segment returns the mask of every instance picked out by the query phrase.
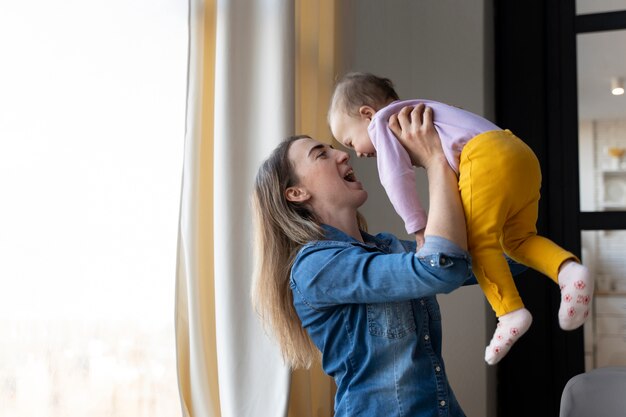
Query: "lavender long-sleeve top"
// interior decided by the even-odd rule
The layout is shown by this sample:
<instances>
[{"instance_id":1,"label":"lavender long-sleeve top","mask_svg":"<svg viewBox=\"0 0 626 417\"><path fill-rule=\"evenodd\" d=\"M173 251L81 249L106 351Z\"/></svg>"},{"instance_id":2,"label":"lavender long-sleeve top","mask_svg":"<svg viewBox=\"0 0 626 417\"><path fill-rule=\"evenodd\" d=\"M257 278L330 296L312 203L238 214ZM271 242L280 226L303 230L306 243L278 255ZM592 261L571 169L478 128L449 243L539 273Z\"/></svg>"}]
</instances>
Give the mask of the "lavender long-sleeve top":
<instances>
[{"instance_id":1,"label":"lavender long-sleeve top","mask_svg":"<svg viewBox=\"0 0 626 417\"><path fill-rule=\"evenodd\" d=\"M414 233L426 227L427 215L418 197L414 171L408 153L394 135L388 126L389 117L406 106L415 106L419 103L423 103L432 109L434 125L441 139L443 150L448 162L458 175L461 151L467 142L478 134L493 130L500 130L500 128L483 117L459 108L435 101L417 99L413 100L396 101L376 112L368 128L369 135L376 151L379 178L395 210L404 221L407 233Z\"/></svg>"}]
</instances>

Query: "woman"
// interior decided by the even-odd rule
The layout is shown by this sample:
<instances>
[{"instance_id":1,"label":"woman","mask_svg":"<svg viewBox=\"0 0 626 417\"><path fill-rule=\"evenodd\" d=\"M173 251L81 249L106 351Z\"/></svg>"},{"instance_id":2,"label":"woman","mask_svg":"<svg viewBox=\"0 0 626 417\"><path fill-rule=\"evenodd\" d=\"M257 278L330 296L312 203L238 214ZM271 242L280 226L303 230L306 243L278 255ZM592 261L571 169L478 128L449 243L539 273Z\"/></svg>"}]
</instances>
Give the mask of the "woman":
<instances>
[{"instance_id":1,"label":"woman","mask_svg":"<svg viewBox=\"0 0 626 417\"><path fill-rule=\"evenodd\" d=\"M368 235L358 209L368 197L349 164L349 155L306 136L291 137L279 145L258 171L253 198L256 240L256 271L253 292L255 306L279 343L285 362L292 367L307 367L321 355L322 368L336 381L335 416L465 416L447 381L441 351L441 317L435 295L456 289L472 276L467 248L464 217L455 175L448 165L432 122L432 111L420 105L414 109L404 109L390 120L392 130L407 149L414 165L425 167L429 180L430 212L423 247L415 254L415 241L403 241L390 234Z\"/></svg>"}]
</instances>

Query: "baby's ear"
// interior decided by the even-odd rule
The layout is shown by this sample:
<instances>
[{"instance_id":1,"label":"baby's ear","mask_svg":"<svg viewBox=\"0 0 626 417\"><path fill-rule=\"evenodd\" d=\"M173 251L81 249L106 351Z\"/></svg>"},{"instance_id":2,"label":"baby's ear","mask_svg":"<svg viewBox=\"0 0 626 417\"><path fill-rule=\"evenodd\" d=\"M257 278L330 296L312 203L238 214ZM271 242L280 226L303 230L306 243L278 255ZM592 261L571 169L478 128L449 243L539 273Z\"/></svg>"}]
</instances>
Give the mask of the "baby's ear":
<instances>
[{"instance_id":1,"label":"baby's ear","mask_svg":"<svg viewBox=\"0 0 626 417\"><path fill-rule=\"evenodd\" d=\"M366 105L364 105L359 108L359 115L360 115L362 119L367 119L371 121L374 116L376 112L376 110L370 106Z\"/></svg>"}]
</instances>

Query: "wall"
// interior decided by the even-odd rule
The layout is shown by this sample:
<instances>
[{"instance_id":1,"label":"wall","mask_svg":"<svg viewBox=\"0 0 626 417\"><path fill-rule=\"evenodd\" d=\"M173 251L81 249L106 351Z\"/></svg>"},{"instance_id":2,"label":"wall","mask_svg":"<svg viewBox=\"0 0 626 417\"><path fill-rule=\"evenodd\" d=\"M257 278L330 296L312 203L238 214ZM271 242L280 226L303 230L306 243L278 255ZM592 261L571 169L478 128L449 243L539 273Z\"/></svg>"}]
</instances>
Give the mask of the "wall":
<instances>
[{"instance_id":1,"label":"wall","mask_svg":"<svg viewBox=\"0 0 626 417\"><path fill-rule=\"evenodd\" d=\"M493 119L493 62L492 3L485 0L452 1L378 0L345 0L340 3L338 28L343 44L338 55L341 72L352 70L366 71L391 78L401 98L426 98L446 102ZM460 289L451 294L438 297L443 311L444 343L444 356L450 380L457 397L468 416L484 416L495 415L494 369L484 363L484 349L490 338L495 318L478 286ZM360 179L365 185L369 193L368 201L362 210L373 232L388 231L410 239L380 186L374 160L358 160L353 156L353 164ZM421 171L417 175L422 201L427 202L427 184Z\"/></svg>"}]
</instances>

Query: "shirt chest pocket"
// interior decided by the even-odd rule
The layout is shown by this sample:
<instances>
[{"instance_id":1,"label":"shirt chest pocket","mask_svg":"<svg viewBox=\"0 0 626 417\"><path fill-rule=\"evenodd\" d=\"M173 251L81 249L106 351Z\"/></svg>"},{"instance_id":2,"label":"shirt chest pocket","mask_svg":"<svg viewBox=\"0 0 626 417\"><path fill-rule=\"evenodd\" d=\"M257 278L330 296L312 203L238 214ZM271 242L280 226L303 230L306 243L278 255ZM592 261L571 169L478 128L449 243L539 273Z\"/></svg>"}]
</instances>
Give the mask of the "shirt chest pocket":
<instances>
[{"instance_id":1,"label":"shirt chest pocket","mask_svg":"<svg viewBox=\"0 0 626 417\"><path fill-rule=\"evenodd\" d=\"M416 328L411 301L404 302L392 302L372 304L367 304L367 314L369 333L374 336L386 337L394 339L401 338L410 333L415 331Z\"/></svg>"}]
</instances>

